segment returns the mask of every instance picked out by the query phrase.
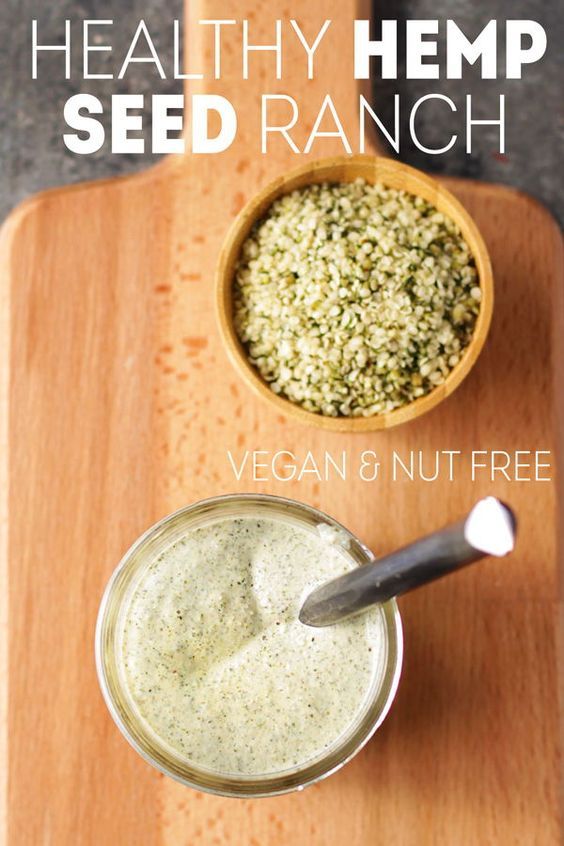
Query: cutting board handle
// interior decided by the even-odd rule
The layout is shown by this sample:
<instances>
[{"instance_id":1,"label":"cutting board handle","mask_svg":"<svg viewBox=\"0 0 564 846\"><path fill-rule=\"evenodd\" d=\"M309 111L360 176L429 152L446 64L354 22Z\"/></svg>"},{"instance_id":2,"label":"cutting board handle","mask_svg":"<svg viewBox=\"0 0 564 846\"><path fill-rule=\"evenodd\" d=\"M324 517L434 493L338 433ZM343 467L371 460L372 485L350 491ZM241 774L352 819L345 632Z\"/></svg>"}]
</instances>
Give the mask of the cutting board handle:
<instances>
[{"instance_id":1,"label":"cutting board handle","mask_svg":"<svg viewBox=\"0 0 564 846\"><path fill-rule=\"evenodd\" d=\"M184 60L186 73L203 75L203 79L189 79L185 84L189 112L189 95L196 93L217 94L225 97L233 103L240 121L254 121L253 132L258 136L261 130L261 98L264 94L292 96L298 105L299 118L292 132L302 152L325 97L330 95L353 152L359 152L359 94L371 101L369 82L355 80L353 65L353 20L371 18L370 0L316 0L313 4L295 0L185 0ZM276 55L274 51L252 51L248 59L248 79L243 78L243 19L248 21L249 45L274 45L276 41L276 20L281 19L282 69L281 79L276 79ZM308 79L308 60L306 51L291 23L292 18L296 21L308 44L312 45L327 19L331 22L313 55L313 79ZM215 28L200 21L231 21L236 24L223 24L219 30L221 41L221 78L215 79ZM291 104L287 101L272 102L268 104L275 118L291 117ZM372 134L368 133L365 143L365 153L377 152ZM330 114L326 113L322 128L334 129L334 125ZM323 145L319 143L312 147L312 155L324 155Z\"/></svg>"}]
</instances>

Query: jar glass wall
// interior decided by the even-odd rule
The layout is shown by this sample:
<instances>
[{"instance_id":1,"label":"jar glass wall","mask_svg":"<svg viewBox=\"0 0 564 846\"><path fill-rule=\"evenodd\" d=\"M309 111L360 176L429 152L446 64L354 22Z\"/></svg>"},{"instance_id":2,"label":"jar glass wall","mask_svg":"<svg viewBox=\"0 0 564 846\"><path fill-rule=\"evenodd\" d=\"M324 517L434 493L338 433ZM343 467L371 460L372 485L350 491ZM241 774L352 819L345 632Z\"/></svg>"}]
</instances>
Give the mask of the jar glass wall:
<instances>
[{"instance_id":1,"label":"jar glass wall","mask_svg":"<svg viewBox=\"0 0 564 846\"><path fill-rule=\"evenodd\" d=\"M99 679L104 698L113 718L125 737L146 760L164 773L193 788L227 796L268 796L298 790L327 776L341 767L363 747L384 719L391 705L398 684L402 659L402 635L400 615L394 600L375 608L383 637L383 655L380 671L375 675L364 706L346 732L318 756L290 769L250 776L213 771L187 759L162 741L141 716L129 691L123 663L123 640L125 616L132 596L149 566L160 554L190 531L224 519L250 517L281 520L311 531L323 525L346 535L347 555L360 566L372 560L372 555L360 541L338 523L319 511L301 503L277 497L251 494L223 496L203 501L182 509L158 522L133 544L116 569L108 584L101 603L96 630L96 660Z\"/></svg>"}]
</instances>

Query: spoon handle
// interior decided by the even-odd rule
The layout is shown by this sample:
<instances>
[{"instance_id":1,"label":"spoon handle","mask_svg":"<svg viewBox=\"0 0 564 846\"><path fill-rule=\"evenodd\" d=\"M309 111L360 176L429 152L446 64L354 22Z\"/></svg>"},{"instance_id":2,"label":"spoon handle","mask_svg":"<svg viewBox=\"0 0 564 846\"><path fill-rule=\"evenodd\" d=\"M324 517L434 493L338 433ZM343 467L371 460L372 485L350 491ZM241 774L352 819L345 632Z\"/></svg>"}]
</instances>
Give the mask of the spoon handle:
<instances>
[{"instance_id":1,"label":"spoon handle","mask_svg":"<svg viewBox=\"0 0 564 846\"><path fill-rule=\"evenodd\" d=\"M501 557L512 550L515 542L516 524L515 516L509 507L492 496L478 502L465 518L375 562L358 568L317 588L307 598L298 616L302 623L313 626L329 625L360 612L369 606L401 595L489 555Z\"/></svg>"}]
</instances>

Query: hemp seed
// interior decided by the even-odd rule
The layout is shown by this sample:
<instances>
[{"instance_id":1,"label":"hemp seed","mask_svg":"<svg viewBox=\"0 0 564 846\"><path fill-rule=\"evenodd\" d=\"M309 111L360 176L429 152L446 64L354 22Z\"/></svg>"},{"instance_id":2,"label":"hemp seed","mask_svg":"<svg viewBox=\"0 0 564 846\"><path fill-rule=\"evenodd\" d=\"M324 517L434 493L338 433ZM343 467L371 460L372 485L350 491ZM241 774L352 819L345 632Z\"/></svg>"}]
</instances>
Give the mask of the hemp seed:
<instances>
[{"instance_id":1,"label":"hemp seed","mask_svg":"<svg viewBox=\"0 0 564 846\"><path fill-rule=\"evenodd\" d=\"M421 197L359 179L352 183L310 185L277 199L243 244L234 279L234 325L250 361L274 392L312 412L330 416L369 416L389 412L427 394L444 381L471 340L480 306L481 290L471 250L454 222Z\"/></svg>"}]
</instances>

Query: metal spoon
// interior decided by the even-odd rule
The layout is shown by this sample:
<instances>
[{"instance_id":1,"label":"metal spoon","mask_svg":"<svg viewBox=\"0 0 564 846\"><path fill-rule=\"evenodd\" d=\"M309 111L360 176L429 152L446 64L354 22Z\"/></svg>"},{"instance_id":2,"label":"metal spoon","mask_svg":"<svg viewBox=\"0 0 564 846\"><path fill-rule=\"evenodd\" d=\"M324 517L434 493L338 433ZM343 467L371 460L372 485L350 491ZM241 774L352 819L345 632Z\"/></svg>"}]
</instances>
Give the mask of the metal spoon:
<instances>
[{"instance_id":1,"label":"metal spoon","mask_svg":"<svg viewBox=\"0 0 564 846\"><path fill-rule=\"evenodd\" d=\"M516 518L509 507L494 497L487 497L476 504L465 518L400 550L374 562L360 567L315 589L306 599L299 614L300 622L310 626L327 626L360 612L369 606L396 597L487 556L505 556L514 549L516 530Z\"/></svg>"}]
</instances>

